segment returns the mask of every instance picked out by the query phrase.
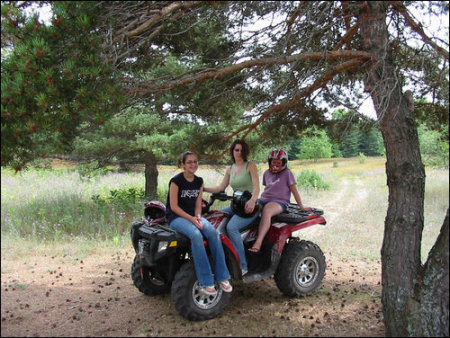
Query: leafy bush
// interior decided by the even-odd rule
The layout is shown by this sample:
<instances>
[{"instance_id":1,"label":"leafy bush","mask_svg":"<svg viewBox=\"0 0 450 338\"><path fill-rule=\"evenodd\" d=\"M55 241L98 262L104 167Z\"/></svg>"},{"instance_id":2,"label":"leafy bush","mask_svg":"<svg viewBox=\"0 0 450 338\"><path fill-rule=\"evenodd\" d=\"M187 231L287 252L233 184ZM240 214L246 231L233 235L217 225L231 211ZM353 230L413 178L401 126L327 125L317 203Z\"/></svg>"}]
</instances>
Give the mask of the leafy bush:
<instances>
[{"instance_id":1,"label":"leafy bush","mask_svg":"<svg viewBox=\"0 0 450 338\"><path fill-rule=\"evenodd\" d=\"M320 174L313 170L303 170L301 172L297 178L297 183L298 181L299 186L306 188L319 189L327 190L330 188L330 184L324 181L321 176Z\"/></svg>"},{"instance_id":2,"label":"leafy bush","mask_svg":"<svg viewBox=\"0 0 450 338\"><path fill-rule=\"evenodd\" d=\"M125 207L132 207L139 201L145 199L145 193L143 188L137 188L131 187L133 188L110 190L110 195L105 197L101 197L100 195L93 195L91 198L99 208L102 208L109 204L124 208Z\"/></svg>"},{"instance_id":3,"label":"leafy bush","mask_svg":"<svg viewBox=\"0 0 450 338\"><path fill-rule=\"evenodd\" d=\"M425 165L435 166L439 167L448 168L449 166L449 143L445 136L438 131L428 129L426 126L422 125L418 128L420 148L422 159Z\"/></svg>"},{"instance_id":4,"label":"leafy bush","mask_svg":"<svg viewBox=\"0 0 450 338\"><path fill-rule=\"evenodd\" d=\"M330 158L332 155L332 145L330 142L329 138L324 130L319 130L315 127L308 129L306 135L302 138L300 148L300 152L299 159L313 159L316 161L320 158Z\"/></svg>"},{"instance_id":5,"label":"leafy bush","mask_svg":"<svg viewBox=\"0 0 450 338\"><path fill-rule=\"evenodd\" d=\"M366 156L364 155L365 154L360 152L359 155L359 162L360 164L364 164L366 160Z\"/></svg>"},{"instance_id":6,"label":"leafy bush","mask_svg":"<svg viewBox=\"0 0 450 338\"><path fill-rule=\"evenodd\" d=\"M79 175L81 180L89 181L94 178L103 175L113 170L104 167L100 167L98 161L90 161L92 162L82 163L77 165L77 171Z\"/></svg>"}]
</instances>

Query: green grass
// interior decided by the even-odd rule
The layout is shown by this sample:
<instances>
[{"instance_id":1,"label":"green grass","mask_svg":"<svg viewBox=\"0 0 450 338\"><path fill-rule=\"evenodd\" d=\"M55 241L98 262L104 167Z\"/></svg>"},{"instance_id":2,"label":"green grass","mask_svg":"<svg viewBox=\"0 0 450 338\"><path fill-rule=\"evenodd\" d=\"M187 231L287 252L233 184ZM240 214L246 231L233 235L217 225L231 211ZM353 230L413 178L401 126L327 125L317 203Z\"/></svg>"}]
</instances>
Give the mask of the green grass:
<instances>
[{"instance_id":1,"label":"green grass","mask_svg":"<svg viewBox=\"0 0 450 338\"><path fill-rule=\"evenodd\" d=\"M57 170L31 170L17 174L2 168L1 187L1 251L16 255L26 254L31 248L82 257L97 249L99 244L119 247L129 245L129 230L132 222L143 218L143 204L145 200L138 196L144 185L143 172L125 173L108 172L88 180L82 179L73 168L65 169L61 167ZM289 166L297 178L303 170L313 171L318 174L329 189L313 189L299 185L299 189L304 205L323 208L328 223L325 227L317 226L300 231L298 235L314 241L327 253L353 259L379 259L383 236L388 194L385 171L385 159L368 157L362 164L358 158L311 161L291 161ZM423 261L439 233L449 201L448 170L427 168L425 199L425 221L422 246ZM165 203L170 178L180 171L174 166L160 166L158 181L158 199ZM201 166L197 174L204 178L205 186L215 186L222 181L225 166L213 167ZM267 164L259 164L260 182ZM215 203L215 208L225 207L228 202ZM208 200L209 194L205 193L204 198Z\"/></svg>"}]
</instances>

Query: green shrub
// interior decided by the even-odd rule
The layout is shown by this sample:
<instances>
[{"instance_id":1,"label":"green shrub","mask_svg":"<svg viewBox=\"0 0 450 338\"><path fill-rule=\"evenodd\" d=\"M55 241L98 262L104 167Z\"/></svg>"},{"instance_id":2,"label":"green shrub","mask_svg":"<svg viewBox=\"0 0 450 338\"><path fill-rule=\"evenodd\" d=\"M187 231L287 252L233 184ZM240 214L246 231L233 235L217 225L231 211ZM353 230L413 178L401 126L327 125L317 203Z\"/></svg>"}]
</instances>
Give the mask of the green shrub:
<instances>
[{"instance_id":1,"label":"green shrub","mask_svg":"<svg viewBox=\"0 0 450 338\"><path fill-rule=\"evenodd\" d=\"M360 152L359 155L359 162L360 164L364 164L366 160L366 156L364 155L365 154Z\"/></svg>"},{"instance_id":2,"label":"green shrub","mask_svg":"<svg viewBox=\"0 0 450 338\"><path fill-rule=\"evenodd\" d=\"M313 159L316 161L320 158L331 158L332 154L332 145L325 131L319 130L315 127L311 127L306 131L306 136L302 138L301 142L299 158L302 159Z\"/></svg>"},{"instance_id":3,"label":"green shrub","mask_svg":"<svg viewBox=\"0 0 450 338\"><path fill-rule=\"evenodd\" d=\"M303 170L305 171L301 171L301 172L297 178L298 185L304 188L320 189L327 190L330 188L330 184L329 184L323 180L320 174L313 170Z\"/></svg>"},{"instance_id":4,"label":"green shrub","mask_svg":"<svg viewBox=\"0 0 450 338\"><path fill-rule=\"evenodd\" d=\"M424 164L428 166L434 166L444 168L449 168L449 143L447 137L442 133L438 131L428 129L428 128L422 125L418 128L420 148L422 159Z\"/></svg>"},{"instance_id":5,"label":"green shrub","mask_svg":"<svg viewBox=\"0 0 450 338\"><path fill-rule=\"evenodd\" d=\"M138 188L133 187L125 189L118 189L110 190L110 195L102 198L99 194L91 196L91 198L99 208L102 208L108 204L114 205L118 207L132 207L139 201L144 200L145 196L144 188Z\"/></svg>"},{"instance_id":6,"label":"green shrub","mask_svg":"<svg viewBox=\"0 0 450 338\"><path fill-rule=\"evenodd\" d=\"M77 165L77 171L82 181L89 181L94 178L100 176L104 175L107 173L112 171L112 170L104 167L100 167L98 161L90 161L92 162L82 163Z\"/></svg>"}]
</instances>

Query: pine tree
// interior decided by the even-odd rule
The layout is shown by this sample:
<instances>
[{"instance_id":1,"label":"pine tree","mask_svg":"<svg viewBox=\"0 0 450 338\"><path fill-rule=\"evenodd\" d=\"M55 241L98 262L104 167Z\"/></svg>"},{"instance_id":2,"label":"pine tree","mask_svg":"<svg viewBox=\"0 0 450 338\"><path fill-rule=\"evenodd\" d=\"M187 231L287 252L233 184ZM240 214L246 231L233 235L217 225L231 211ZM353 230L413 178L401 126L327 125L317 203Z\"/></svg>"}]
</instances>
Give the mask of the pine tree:
<instances>
[{"instance_id":1,"label":"pine tree","mask_svg":"<svg viewBox=\"0 0 450 338\"><path fill-rule=\"evenodd\" d=\"M5 29L14 45L2 59L2 95L1 99L2 121L2 128L1 132L2 146L1 158L2 164L9 164L19 171L31 159L48 155L45 151L66 152L71 149L71 142L75 136L76 127L83 121L90 121L102 124L123 102L123 96L120 88L116 85L119 81L118 74L113 72L111 66L102 60L100 47L103 37L95 31L97 15L92 7L83 2L63 2L55 6L51 24L47 25L39 22L37 15L28 18L12 6L2 4L2 37Z\"/></svg>"},{"instance_id":2,"label":"pine tree","mask_svg":"<svg viewBox=\"0 0 450 338\"><path fill-rule=\"evenodd\" d=\"M358 126L351 126L348 130L343 133L342 138L342 153L344 157L353 157L358 156L359 152L360 145L359 143L361 134L359 129Z\"/></svg>"}]
</instances>

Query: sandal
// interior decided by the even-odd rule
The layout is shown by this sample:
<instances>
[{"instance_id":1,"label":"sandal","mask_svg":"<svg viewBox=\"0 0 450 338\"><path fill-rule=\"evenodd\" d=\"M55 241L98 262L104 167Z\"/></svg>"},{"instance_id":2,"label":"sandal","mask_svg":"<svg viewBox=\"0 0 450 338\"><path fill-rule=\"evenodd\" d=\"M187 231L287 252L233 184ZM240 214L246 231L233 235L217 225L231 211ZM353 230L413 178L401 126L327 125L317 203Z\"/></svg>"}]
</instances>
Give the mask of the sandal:
<instances>
[{"instance_id":1,"label":"sandal","mask_svg":"<svg viewBox=\"0 0 450 338\"><path fill-rule=\"evenodd\" d=\"M223 281L219 283L221 288L224 292L231 292L233 288L232 287L228 280L224 280L226 281Z\"/></svg>"},{"instance_id":2,"label":"sandal","mask_svg":"<svg viewBox=\"0 0 450 338\"><path fill-rule=\"evenodd\" d=\"M205 287L201 287L200 290L202 293L208 296L215 296L217 293L216 288L215 290L214 286L207 286Z\"/></svg>"}]
</instances>

